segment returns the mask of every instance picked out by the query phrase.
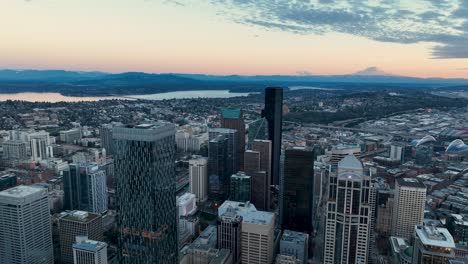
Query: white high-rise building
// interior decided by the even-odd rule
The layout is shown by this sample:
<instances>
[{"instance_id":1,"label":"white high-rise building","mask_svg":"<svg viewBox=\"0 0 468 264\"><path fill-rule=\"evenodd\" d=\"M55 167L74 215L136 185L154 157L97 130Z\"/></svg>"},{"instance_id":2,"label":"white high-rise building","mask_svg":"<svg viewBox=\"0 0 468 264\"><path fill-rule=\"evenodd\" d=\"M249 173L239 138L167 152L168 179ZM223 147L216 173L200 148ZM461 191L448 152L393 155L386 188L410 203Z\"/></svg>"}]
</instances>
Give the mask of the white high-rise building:
<instances>
[{"instance_id":1,"label":"white high-rise building","mask_svg":"<svg viewBox=\"0 0 468 264\"><path fill-rule=\"evenodd\" d=\"M395 183L395 192L392 225L392 235L398 237L405 238L403 239L411 240L416 225L421 225L423 222L426 197L426 186L414 178L398 178Z\"/></svg>"},{"instance_id":2,"label":"white high-rise building","mask_svg":"<svg viewBox=\"0 0 468 264\"><path fill-rule=\"evenodd\" d=\"M9 140L11 141L7 141L2 144L3 150L3 157L4 159L15 160L22 160L27 158L27 152L26 143L18 140Z\"/></svg>"},{"instance_id":3,"label":"white high-rise building","mask_svg":"<svg viewBox=\"0 0 468 264\"><path fill-rule=\"evenodd\" d=\"M196 195L197 201L204 201L207 199L208 191L208 160L203 157L198 157L189 161L189 170L190 192Z\"/></svg>"},{"instance_id":4,"label":"white high-rise building","mask_svg":"<svg viewBox=\"0 0 468 264\"><path fill-rule=\"evenodd\" d=\"M0 192L0 263L17 264L28 264L32 263L39 264L54 264L52 237L52 230L47 189L31 186L18 186L13 188Z\"/></svg>"},{"instance_id":5,"label":"white high-rise building","mask_svg":"<svg viewBox=\"0 0 468 264\"><path fill-rule=\"evenodd\" d=\"M76 243L74 243L72 247L73 249L73 256L74 264L104 264L108 263L107 260L107 244L99 241L89 240L87 236L76 236Z\"/></svg>"},{"instance_id":6,"label":"white high-rise building","mask_svg":"<svg viewBox=\"0 0 468 264\"><path fill-rule=\"evenodd\" d=\"M28 135L32 160L37 161L39 161L44 160L48 158L53 157L53 150L51 145L50 144L50 137L48 132L42 131L37 131L39 132L34 132Z\"/></svg>"},{"instance_id":7,"label":"white high-rise building","mask_svg":"<svg viewBox=\"0 0 468 264\"><path fill-rule=\"evenodd\" d=\"M192 216L197 212L196 199L195 195L191 193L186 193L181 196L177 198L178 215L179 237L179 241L182 241L187 238L196 234L198 227L198 218Z\"/></svg>"},{"instance_id":8,"label":"white high-rise building","mask_svg":"<svg viewBox=\"0 0 468 264\"><path fill-rule=\"evenodd\" d=\"M97 166L90 168L88 177L89 179L88 185L89 187L89 211L96 213L103 213L107 212L108 208L107 185L106 175L105 171L101 169Z\"/></svg>"},{"instance_id":9,"label":"white high-rise building","mask_svg":"<svg viewBox=\"0 0 468 264\"><path fill-rule=\"evenodd\" d=\"M218 209L218 214L220 217L227 213L231 212L238 216L242 219L240 241L240 259L241 263L257 264L272 263L274 256L274 238L275 216L272 212L258 211L253 204L249 203L237 202L227 200Z\"/></svg>"},{"instance_id":10,"label":"white high-rise building","mask_svg":"<svg viewBox=\"0 0 468 264\"><path fill-rule=\"evenodd\" d=\"M371 214L370 191L370 177L364 175L363 167L360 161L353 155L348 155L338 163L338 173L330 175L330 187L329 200L327 203L327 208L325 232L324 257L324 263L329 264L362 263L367 263L368 259L368 250Z\"/></svg>"}]
</instances>

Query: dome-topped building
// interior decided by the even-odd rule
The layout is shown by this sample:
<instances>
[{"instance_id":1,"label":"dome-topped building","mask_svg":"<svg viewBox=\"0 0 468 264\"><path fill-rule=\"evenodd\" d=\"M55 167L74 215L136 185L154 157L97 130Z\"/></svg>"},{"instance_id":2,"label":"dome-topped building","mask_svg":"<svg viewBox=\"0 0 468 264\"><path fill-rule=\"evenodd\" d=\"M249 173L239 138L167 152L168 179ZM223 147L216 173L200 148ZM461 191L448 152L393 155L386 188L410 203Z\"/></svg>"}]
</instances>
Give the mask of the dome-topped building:
<instances>
[{"instance_id":1,"label":"dome-topped building","mask_svg":"<svg viewBox=\"0 0 468 264\"><path fill-rule=\"evenodd\" d=\"M422 138L423 139L418 140L414 140L410 143L413 145L416 147L417 147L426 143L432 142L436 142L436 140L433 136L429 135L427 135Z\"/></svg>"},{"instance_id":2,"label":"dome-topped building","mask_svg":"<svg viewBox=\"0 0 468 264\"><path fill-rule=\"evenodd\" d=\"M465 144L462 140L458 139L456 139L449 144L446 150L446 152L451 153L461 153L468 152L468 145Z\"/></svg>"}]
</instances>

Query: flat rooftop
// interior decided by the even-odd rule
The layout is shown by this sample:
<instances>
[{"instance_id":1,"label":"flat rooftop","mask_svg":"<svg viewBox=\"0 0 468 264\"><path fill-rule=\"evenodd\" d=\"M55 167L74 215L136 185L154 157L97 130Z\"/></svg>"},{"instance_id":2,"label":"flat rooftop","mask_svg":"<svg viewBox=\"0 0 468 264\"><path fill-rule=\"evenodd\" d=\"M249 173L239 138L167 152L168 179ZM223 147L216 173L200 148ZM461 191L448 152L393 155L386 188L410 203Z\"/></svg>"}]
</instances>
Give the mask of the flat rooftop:
<instances>
[{"instance_id":1,"label":"flat rooftop","mask_svg":"<svg viewBox=\"0 0 468 264\"><path fill-rule=\"evenodd\" d=\"M112 133L113 139L120 140L147 141L153 141L161 139L166 137L175 135L175 125L171 123L165 122L155 122L153 123L147 123L136 125L129 125L122 127L114 127Z\"/></svg>"},{"instance_id":2,"label":"flat rooftop","mask_svg":"<svg viewBox=\"0 0 468 264\"><path fill-rule=\"evenodd\" d=\"M241 118L241 109L237 108L224 108L221 110L223 118L234 119Z\"/></svg>"},{"instance_id":3,"label":"flat rooftop","mask_svg":"<svg viewBox=\"0 0 468 264\"><path fill-rule=\"evenodd\" d=\"M100 215L84 211L68 211L70 212L65 212L61 214L60 220L64 220L77 222L82 223L87 223L95 219L100 217Z\"/></svg>"},{"instance_id":4,"label":"flat rooftop","mask_svg":"<svg viewBox=\"0 0 468 264\"><path fill-rule=\"evenodd\" d=\"M36 186L31 186L22 185L6 190L0 192L0 201L3 197L8 198L24 198L31 195L36 194L40 194L44 192L44 188Z\"/></svg>"},{"instance_id":5,"label":"flat rooftop","mask_svg":"<svg viewBox=\"0 0 468 264\"><path fill-rule=\"evenodd\" d=\"M234 129L222 128L211 128L210 130L209 128L209 133L235 133L238 131Z\"/></svg>"},{"instance_id":6,"label":"flat rooftop","mask_svg":"<svg viewBox=\"0 0 468 264\"><path fill-rule=\"evenodd\" d=\"M409 187L416 188L421 188L426 189L426 186L415 178L397 178L396 180L399 186Z\"/></svg>"},{"instance_id":7,"label":"flat rooftop","mask_svg":"<svg viewBox=\"0 0 468 264\"><path fill-rule=\"evenodd\" d=\"M218 208L218 215L220 216L225 214L229 210L231 212L235 211L236 214L242 216L244 222L261 225L267 225L271 224L274 219L274 214L269 212L262 211L258 211L252 203L248 202L247 203L227 200Z\"/></svg>"},{"instance_id":8,"label":"flat rooftop","mask_svg":"<svg viewBox=\"0 0 468 264\"><path fill-rule=\"evenodd\" d=\"M290 230L284 230L283 234L281 238L281 241L295 242L298 243L306 243L308 239L308 234L300 232L298 232Z\"/></svg>"},{"instance_id":9,"label":"flat rooftop","mask_svg":"<svg viewBox=\"0 0 468 264\"><path fill-rule=\"evenodd\" d=\"M431 246L449 248L455 248L455 244L452 236L449 231L445 228L429 226L416 226L415 229L416 233L420 240L421 240L422 244Z\"/></svg>"},{"instance_id":10,"label":"flat rooftop","mask_svg":"<svg viewBox=\"0 0 468 264\"><path fill-rule=\"evenodd\" d=\"M96 241L92 240L84 240L86 241L77 242L73 244L73 248L75 249L87 251L98 251L108 246L107 245L105 242Z\"/></svg>"}]
</instances>

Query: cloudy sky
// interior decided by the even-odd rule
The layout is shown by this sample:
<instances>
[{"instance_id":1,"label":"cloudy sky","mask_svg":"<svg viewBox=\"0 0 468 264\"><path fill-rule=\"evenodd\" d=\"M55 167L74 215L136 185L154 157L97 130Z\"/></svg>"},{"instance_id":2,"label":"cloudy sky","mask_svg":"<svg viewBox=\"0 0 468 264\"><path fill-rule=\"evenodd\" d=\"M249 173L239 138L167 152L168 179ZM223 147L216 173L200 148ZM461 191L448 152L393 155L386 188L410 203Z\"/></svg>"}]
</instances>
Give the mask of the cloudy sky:
<instances>
[{"instance_id":1,"label":"cloudy sky","mask_svg":"<svg viewBox=\"0 0 468 264\"><path fill-rule=\"evenodd\" d=\"M117 72L129 71L228 74L347 74L373 66L393 74L426 77L468 77L468 0L203 0L0 0L0 68L15 68L90 70Z\"/></svg>"}]
</instances>

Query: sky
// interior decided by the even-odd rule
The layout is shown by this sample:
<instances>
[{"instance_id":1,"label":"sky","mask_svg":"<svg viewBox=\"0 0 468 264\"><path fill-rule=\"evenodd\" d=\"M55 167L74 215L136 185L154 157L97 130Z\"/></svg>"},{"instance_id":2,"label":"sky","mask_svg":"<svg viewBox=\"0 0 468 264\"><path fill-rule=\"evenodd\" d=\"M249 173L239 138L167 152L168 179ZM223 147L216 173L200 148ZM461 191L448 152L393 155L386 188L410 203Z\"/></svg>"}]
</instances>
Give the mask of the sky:
<instances>
[{"instance_id":1,"label":"sky","mask_svg":"<svg viewBox=\"0 0 468 264\"><path fill-rule=\"evenodd\" d=\"M278 74L287 75L325 75L348 74L372 67L377 67L385 72L397 75L425 77L468 78L468 0L203 0L0 0L0 68L17 69L55 69L115 72L140 71L155 73L184 73L260 75Z\"/></svg>"}]
</instances>

